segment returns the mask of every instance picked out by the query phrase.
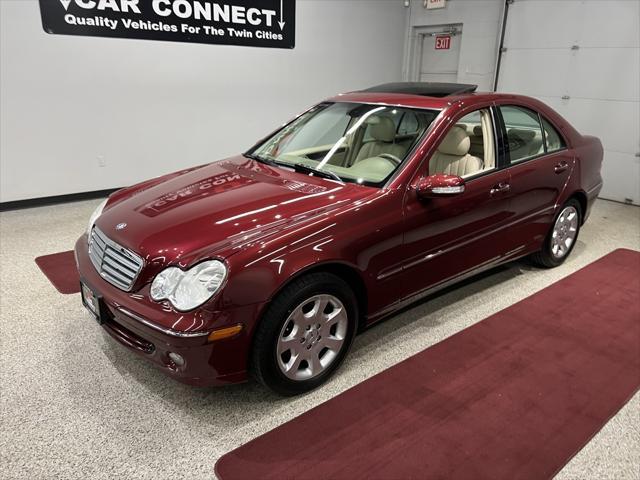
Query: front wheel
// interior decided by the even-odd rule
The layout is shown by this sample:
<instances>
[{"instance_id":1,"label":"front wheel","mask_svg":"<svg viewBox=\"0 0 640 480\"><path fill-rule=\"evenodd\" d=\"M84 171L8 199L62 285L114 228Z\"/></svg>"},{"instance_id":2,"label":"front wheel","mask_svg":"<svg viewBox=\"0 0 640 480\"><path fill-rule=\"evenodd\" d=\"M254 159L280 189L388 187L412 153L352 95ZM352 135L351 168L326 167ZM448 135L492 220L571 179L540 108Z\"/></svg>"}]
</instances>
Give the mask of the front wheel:
<instances>
[{"instance_id":1,"label":"front wheel","mask_svg":"<svg viewBox=\"0 0 640 480\"><path fill-rule=\"evenodd\" d=\"M564 204L555 218L554 223L543 245L542 249L531 256L532 260L539 265L548 268L556 267L563 263L574 248L579 233L582 217L581 206L574 198Z\"/></svg>"},{"instance_id":2,"label":"front wheel","mask_svg":"<svg viewBox=\"0 0 640 480\"><path fill-rule=\"evenodd\" d=\"M356 331L357 303L353 292L345 282L335 275L322 272L304 276L296 280L282 291L271 304L256 329L251 360L252 373L259 381L279 394L290 396L306 392L324 383L339 366L349 349Z\"/></svg>"}]
</instances>

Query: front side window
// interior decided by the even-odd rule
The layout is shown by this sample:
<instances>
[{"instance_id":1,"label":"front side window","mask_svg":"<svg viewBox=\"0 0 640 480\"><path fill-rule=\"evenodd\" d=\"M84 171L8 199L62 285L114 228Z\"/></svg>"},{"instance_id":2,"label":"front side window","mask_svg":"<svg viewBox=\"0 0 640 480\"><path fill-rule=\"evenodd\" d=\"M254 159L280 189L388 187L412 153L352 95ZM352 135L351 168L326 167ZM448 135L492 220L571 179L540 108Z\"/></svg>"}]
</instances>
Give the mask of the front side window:
<instances>
[{"instance_id":1,"label":"front side window","mask_svg":"<svg viewBox=\"0 0 640 480\"><path fill-rule=\"evenodd\" d=\"M413 147L437 115L438 111L354 103L326 103L317 106L302 115L251 151L249 156L281 166L319 173L346 181L379 186L400 167ZM405 122L405 117L412 119Z\"/></svg>"},{"instance_id":2,"label":"front side window","mask_svg":"<svg viewBox=\"0 0 640 480\"><path fill-rule=\"evenodd\" d=\"M443 174L454 175L467 178L495 169L496 163L494 132L491 114L489 109L483 109L473 112L460 119L448 132L431 158L429 164L429 174Z\"/></svg>"},{"instance_id":3,"label":"front side window","mask_svg":"<svg viewBox=\"0 0 640 480\"><path fill-rule=\"evenodd\" d=\"M541 154L545 152L544 142L538 114L526 108L513 106L504 106L500 108L506 130L508 147L511 163L516 163Z\"/></svg>"}]
</instances>

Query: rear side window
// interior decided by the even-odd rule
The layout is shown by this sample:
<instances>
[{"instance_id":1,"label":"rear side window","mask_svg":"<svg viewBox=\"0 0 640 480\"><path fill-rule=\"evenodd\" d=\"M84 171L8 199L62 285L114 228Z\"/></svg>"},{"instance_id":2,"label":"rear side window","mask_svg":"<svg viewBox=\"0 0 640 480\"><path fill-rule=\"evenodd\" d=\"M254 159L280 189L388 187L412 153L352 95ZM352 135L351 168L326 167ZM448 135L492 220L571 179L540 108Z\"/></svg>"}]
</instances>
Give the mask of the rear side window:
<instances>
[{"instance_id":1,"label":"rear side window","mask_svg":"<svg viewBox=\"0 0 640 480\"><path fill-rule=\"evenodd\" d=\"M544 130L546 143L547 152L552 152L563 149L567 146L566 145L562 137L556 129L544 118L542 118L542 122Z\"/></svg>"},{"instance_id":2,"label":"rear side window","mask_svg":"<svg viewBox=\"0 0 640 480\"><path fill-rule=\"evenodd\" d=\"M544 140L538 114L526 108L513 106L504 106L500 108L506 130L508 147L510 155L511 163L516 163L541 154L545 152Z\"/></svg>"}]
</instances>

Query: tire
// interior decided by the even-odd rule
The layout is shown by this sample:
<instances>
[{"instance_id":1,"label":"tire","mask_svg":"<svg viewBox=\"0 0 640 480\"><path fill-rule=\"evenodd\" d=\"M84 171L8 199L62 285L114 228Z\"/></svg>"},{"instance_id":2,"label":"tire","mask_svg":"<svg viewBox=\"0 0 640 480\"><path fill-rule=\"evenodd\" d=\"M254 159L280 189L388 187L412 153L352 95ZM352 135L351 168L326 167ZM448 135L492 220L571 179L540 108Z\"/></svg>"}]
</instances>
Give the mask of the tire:
<instances>
[{"instance_id":1,"label":"tire","mask_svg":"<svg viewBox=\"0 0 640 480\"><path fill-rule=\"evenodd\" d=\"M300 277L284 288L271 303L256 329L250 362L251 373L258 381L280 395L291 396L307 392L323 384L338 368L348 353L356 331L358 312L356 297L348 284L331 273L317 272Z\"/></svg>"},{"instance_id":2,"label":"tire","mask_svg":"<svg viewBox=\"0 0 640 480\"><path fill-rule=\"evenodd\" d=\"M571 253L577 241L582 221L582 210L578 201L574 199L569 199L562 207L554 218L553 223L545 240L541 250L531 255L532 261L539 266L546 268L552 268L561 265ZM564 245L559 248L556 240L559 234L564 241L559 242ZM570 244L567 247L567 240L571 238ZM571 214L575 214L575 217L570 217ZM564 221L561 219L564 215Z\"/></svg>"}]
</instances>

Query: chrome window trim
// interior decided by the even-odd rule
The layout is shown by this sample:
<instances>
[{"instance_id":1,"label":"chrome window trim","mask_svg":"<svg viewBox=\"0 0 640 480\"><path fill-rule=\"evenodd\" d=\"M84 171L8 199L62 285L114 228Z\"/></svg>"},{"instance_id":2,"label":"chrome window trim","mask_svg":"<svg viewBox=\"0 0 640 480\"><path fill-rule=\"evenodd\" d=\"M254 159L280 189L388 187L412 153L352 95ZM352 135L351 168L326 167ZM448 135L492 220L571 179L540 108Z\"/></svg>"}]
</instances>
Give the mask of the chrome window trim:
<instances>
[{"instance_id":1,"label":"chrome window trim","mask_svg":"<svg viewBox=\"0 0 640 480\"><path fill-rule=\"evenodd\" d=\"M568 150L567 146L563 148L547 152L537 154L530 156L524 157L515 161L511 161L510 166L516 166L528 162L535 160L551 155Z\"/></svg>"}]
</instances>

